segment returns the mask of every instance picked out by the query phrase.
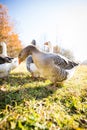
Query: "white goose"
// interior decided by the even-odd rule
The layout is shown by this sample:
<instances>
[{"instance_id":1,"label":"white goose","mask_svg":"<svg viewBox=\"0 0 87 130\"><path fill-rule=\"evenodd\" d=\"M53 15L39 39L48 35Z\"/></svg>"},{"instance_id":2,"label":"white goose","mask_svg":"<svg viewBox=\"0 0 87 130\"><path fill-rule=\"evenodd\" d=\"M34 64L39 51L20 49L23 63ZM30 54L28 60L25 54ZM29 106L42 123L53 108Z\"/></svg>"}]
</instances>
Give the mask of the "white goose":
<instances>
[{"instance_id":1,"label":"white goose","mask_svg":"<svg viewBox=\"0 0 87 130\"><path fill-rule=\"evenodd\" d=\"M39 73L38 69L34 63L31 55L29 55L26 59L26 67L29 72L30 72L32 77L40 77L40 73ZM32 40L31 45L37 46L36 45L36 41L34 40Z\"/></svg>"},{"instance_id":2,"label":"white goose","mask_svg":"<svg viewBox=\"0 0 87 130\"><path fill-rule=\"evenodd\" d=\"M46 52L50 52L53 53L53 51L54 53L52 44L49 40L48 42L45 42L44 44L45 48L44 46Z\"/></svg>"},{"instance_id":3,"label":"white goose","mask_svg":"<svg viewBox=\"0 0 87 130\"><path fill-rule=\"evenodd\" d=\"M58 54L52 53L46 53L39 50L34 46L32 45L30 45L26 47L19 53L18 59L19 57L19 62L21 63L28 55L32 55L32 60L33 58L34 63L38 69L41 76L44 78L48 79L54 83L58 82L62 82L67 79L68 79L71 72L74 68L77 68L75 67L79 65L78 64L70 60L65 57Z\"/></svg>"},{"instance_id":4,"label":"white goose","mask_svg":"<svg viewBox=\"0 0 87 130\"><path fill-rule=\"evenodd\" d=\"M2 42L0 44L2 47L2 54L0 56L0 78L4 78L8 76L11 70L15 69L18 65L18 58L12 58L8 56L7 55L7 50L6 43Z\"/></svg>"}]
</instances>

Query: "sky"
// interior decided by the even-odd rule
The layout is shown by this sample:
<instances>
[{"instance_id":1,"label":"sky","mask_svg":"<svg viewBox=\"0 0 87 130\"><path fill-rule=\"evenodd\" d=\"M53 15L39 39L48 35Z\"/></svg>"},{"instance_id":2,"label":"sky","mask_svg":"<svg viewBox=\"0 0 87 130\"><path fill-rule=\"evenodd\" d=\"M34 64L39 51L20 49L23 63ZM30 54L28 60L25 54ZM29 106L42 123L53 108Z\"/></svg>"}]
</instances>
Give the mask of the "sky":
<instances>
[{"instance_id":1,"label":"sky","mask_svg":"<svg viewBox=\"0 0 87 130\"><path fill-rule=\"evenodd\" d=\"M10 18L14 22L15 28L15 30L19 35L21 41L24 46L28 45L33 39L35 39L39 45L44 45L42 44L46 41L51 41L52 45L58 45L66 49L70 49L73 52L76 59L77 60L83 61L83 60L87 59L87 0L0 0L0 3L6 5L8 9Z\"/></svg>"}]
</instances>

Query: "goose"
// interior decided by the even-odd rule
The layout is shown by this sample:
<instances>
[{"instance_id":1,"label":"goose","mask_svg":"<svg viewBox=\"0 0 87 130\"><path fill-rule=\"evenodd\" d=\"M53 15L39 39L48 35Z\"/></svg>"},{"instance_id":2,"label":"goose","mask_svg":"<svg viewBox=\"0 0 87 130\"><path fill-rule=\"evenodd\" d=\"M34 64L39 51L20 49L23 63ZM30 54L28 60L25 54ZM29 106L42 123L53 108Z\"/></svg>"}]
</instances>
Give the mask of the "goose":
<instances>
[{"instance_id":1,"label":"goose","mask_svg":"<svg viewBox=\"0 0 87 130\"><path fill-rule=\"evenodd\" d=\"M53 83L61 83L69 78L69 75L71 75L71 71L75 70L76 66L78 66L78 63L74 63L76 62L70 60L63 56L59 54L54 53L50 53L44 52L40 50L36 47L32 45L30 45L21 50L18 56L19 62L20 63L25 60L25 59L28 55L32 55L32 60L33 58L34 63L38 69L41 76L42 77L46 79L48 79Z\"/></svg>"},{"instance_id":2,"label":"goose","mask_svg":"<svg viewBox=\"0 0 87 130\"><path fill-rule=\"evenodd\" d=\"M5 42L0 42L0 46L2 46L2 54L0 55L4 56L7 56L7 47Z\"/></svg>"},{"instance_id":3,"label":"goose","mask_svg":"<svg viewBox=\"0 0 87 130\"><path fill-rule=\"evenodd\" d=\"M9 74L11 70L15 69L19 64L18 63L18 57L14 58L7 56L7 52L6 43L3 42L1 43L0 44L2 47L2 54L0 54L0 78L3 78L8 77Z\"/></svg>"},{"instance_id":4,"label":"goose","mask_svg":"<svg viewBox=\"0 0 87 130\"><path fill-rule=\"evenodd\" d=\"M4 78L8 77L8 76L11 71L11 70L15 69L18 65L18 58L13 58L15 59L11 59L13 60L9 63L5 62L7 63L1 64L0 65L0 78Z\"/></svg>"},{"instance_id":5,"label":"goose","mask_svg":"<svg viewBox=\"0 0 87 130\"><path fill-rule=\"evenodd\" d=\"M46 52L50 52L53 53L54 52L53 49L52 43L49 41L44 43L45 49Z\"/></svg>"},{"instance_id":6,"label":"goose","mask_svg":"<svg viewBox=\"0 0 87 130\"><path fill-rule=\"evenodd\" d=\"M27 70L28 70L33 78L37 78L40 77L40 73L39 73L38 69L34 63L32 57L32 55L29 55L26 59L26 66ZM36 45L36 41L34 40L32 40L31 45L37 46Z\"/></svg>"},{"instance_id":7,"label":"goose","mask_svg":"<svg viewBox=\"0 0 87 130\"><path fill-rule=\"evenodd\" d=\"M11 63L13 58L5 56L0 56L0 64L9 63Z\"/></svg>"},{"instance_id":8,"label":"goose","mask_svg":"<svg viewBox=\"0 0 87 130\"><path fill-rule=\"evenodd\" d=\"M7 63L11 63L13 58L8 56L7 55L7 50L6 43L4 42L0 42L0 46L2 46L2 53L0 55L0 64L3 64L7 62Z\"/></svg>"},{"instance_id":9,"label":"goose","mask_svg":"<svg viewBox=\"0 0 87 130\"><path fill-rule=\"evenodd\" d=\"M36 78L40 77L40 73L39 73L38 69L33 61L32 56L31 55L27 57L26 62L26 66L27 70L32 74L30 75L34 78Z\"/></svg>"},{"instance_id":10,"label":"goose","mask_svg":"<svg viewBox=\"0 0 87 130\"><path fill-rule=\"evenodd\" d=\"M58 53L66 57L71 60L74 60L74 56L72 52L73 51L71 51L67 49L62 48L57 45L53 46L51 42L49 41L44 43L44 45L49 49L46 51L53 53Z\"/></svg>"}]
</instances>

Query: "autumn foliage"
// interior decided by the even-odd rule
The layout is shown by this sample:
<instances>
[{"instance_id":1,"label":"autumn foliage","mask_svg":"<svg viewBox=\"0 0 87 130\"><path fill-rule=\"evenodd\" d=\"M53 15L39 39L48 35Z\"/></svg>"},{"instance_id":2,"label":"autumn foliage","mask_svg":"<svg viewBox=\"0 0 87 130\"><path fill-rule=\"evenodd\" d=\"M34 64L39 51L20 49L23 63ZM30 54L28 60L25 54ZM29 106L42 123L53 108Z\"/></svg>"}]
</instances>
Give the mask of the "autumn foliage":
<instances>
[{"instance_id":1,"label":"autumn foliage","mask_svg":"<svg viewBox=\"0 0 87 130\"><path fill-rule=\"evenodd\" d=\"M7 46L8 55L11 56L16 57L21 49L22 48L21 41L19 40L18 33L17 35L14 31L14 27L10 20L10 17L8 15L8 10L5 5L0 4L0 42L6 42Z\"/></svg>"},{"instance_id":2,"label":"autumn foliage","mask_svg":"<svg viewBox=\"0 0 87 130\"><path fill-rule=\"evenodd\" d=\"M9 36L8 41L9 41L7 45L7 49L8 55L12 56L13 57L17 56L19 52L22 48L21 41L19 39L17 34L13 33L10 35Z\"/></svg>"}]
</instances>

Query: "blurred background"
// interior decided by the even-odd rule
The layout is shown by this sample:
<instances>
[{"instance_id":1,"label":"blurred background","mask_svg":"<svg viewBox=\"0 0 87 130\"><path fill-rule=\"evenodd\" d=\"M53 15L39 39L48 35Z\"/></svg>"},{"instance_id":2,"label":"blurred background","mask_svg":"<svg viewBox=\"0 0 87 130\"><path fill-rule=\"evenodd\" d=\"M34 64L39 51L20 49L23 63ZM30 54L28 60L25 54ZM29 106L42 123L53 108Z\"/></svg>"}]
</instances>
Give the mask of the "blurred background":
<instances>
[{"instance_id":1,"label":"blurred background","mask_svg":"<svg viewBox=\"0 0 87 130\"><path fill-rule=\"evenodd\" d=\"M0 42L6 42L8 49L8 54L15 57L23 47L29 45L33 39L35 39L38 47L39 46L43 51L44 49L44 43L46 42L50 42L53 48L57 48L53 50L58 50L55 52L59 52L64 55L72 59L74 59L78 61L82 61L86 59L87 55L87 49L86 51L87 41L87 1L85 0L35 0L0 0Z\"/></svg>"}]
</instances>

